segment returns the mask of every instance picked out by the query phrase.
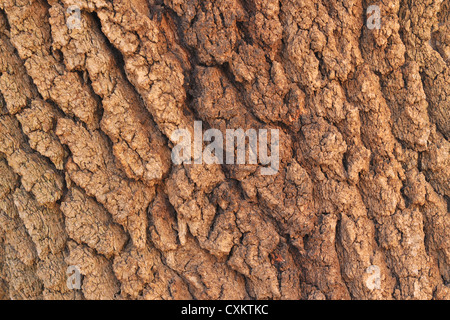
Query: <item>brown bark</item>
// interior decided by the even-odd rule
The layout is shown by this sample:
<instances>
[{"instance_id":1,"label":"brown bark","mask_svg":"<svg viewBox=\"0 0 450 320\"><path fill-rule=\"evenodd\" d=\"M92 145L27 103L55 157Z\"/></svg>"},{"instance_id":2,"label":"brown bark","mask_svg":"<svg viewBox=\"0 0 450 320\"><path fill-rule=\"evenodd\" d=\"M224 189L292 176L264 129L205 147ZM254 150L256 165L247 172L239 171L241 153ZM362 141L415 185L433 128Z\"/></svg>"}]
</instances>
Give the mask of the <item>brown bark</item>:
<instances>
[{"instance_id":1,"label":"brown bark","mask_svg":"<svg viewBox=\"0 0 450 320\"><path fill-rule=\"evenodd\" d=\"M0 0L0 299L450 299L450 0L280 0L47 0ZM202 121L204 130L215 127L225 135L226 129L279 129L280 166L276 175L263 175L256 164L174 164L170 158L176 129L194 130L194 121ZM368 29L366 9L375 4L381 9L381 29ZM70 265L81 270L81 288L73 290L66 283ZM79 8L81 16L75 28L72 8Z\"/></svg>"}]
</instances>

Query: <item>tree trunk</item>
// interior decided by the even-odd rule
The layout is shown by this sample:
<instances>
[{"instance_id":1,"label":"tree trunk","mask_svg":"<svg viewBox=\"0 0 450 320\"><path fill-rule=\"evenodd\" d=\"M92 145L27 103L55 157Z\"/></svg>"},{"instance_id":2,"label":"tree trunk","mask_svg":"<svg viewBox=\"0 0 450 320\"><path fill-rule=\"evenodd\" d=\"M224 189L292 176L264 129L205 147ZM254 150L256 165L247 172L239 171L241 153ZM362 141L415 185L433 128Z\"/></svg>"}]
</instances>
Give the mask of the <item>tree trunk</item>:
<instances>
[{"instance_id":1,"label":"tree trunk","mask_svg":"<svg viewBox=\"0 0 450 320\"><path fill-rule=\"evenodd\" d=\"M450 299L450 66L450 0L437 1L239 0L0 0L0 299ZM232 130L257 131L260 144L265 129L269 132L270 160L279 155L273 174L264 173L267 165L259 147L258 163L251 163L249 150L244 164L234 161L205 162L208 142L182 150L194 152L181 164L174 160L180 132L188 133L192 142L200 133L215 132L215 144ZM240 156L227 139L225 154Z\"/></svg>"}]
</instances>

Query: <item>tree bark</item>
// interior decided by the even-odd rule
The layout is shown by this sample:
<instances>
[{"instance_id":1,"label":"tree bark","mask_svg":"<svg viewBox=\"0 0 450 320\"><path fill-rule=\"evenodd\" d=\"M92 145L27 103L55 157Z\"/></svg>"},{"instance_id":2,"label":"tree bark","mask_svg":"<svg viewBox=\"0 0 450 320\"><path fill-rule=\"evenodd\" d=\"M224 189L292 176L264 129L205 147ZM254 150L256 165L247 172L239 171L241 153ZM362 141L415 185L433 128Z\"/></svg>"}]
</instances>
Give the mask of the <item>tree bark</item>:
<instances>
[{"instance_id":1,"label":"tree bark","mask_svg":"<svg viewBox=\"0 0 450 320\"><path fill-rule=\"evenodd\" d=\"M0 0L0 299L450 299L450 67L450 0L411 1L339 0L47 0ZM195 121L202 121L202 130L217 129L225 138L227 129L279 130L279 168L275 175L262 174L262 164L175 164L171 156L180 128L194 135ZM368 11L379 8L380 25L368 25L377 18Z\"/></svg>"}]
</instances>

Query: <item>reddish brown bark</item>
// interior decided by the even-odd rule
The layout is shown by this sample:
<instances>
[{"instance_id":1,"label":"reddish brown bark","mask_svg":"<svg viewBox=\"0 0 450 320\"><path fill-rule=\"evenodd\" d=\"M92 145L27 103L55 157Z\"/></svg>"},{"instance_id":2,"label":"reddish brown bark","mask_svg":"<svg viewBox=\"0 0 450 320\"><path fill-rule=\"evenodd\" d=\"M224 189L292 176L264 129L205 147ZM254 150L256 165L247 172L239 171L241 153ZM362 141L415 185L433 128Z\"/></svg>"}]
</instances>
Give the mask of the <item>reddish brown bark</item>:
<instances>
[{"instance_id":1,"label":"reddish brown bark","mask_svg":"<svg viewBox=\"0 0 450 320\"><path fill-rule=\"evenodd\" d=\"M450 66L450 1L294 0L118 0L0 0L0 299L450 299ZM176 129L194 130L194 121L202 121L204 129L250 129L278 128L280 135L280 166L276 175L262 175L258 165L172 164L171 155ZM81 290L72 290L66 285L68 266L77 266L82 274ZM368 29L366 9L377 4L381 13L381 29ZM80 21L76 18L69 8L80 9Z\"/></svg>"}]
</instances>

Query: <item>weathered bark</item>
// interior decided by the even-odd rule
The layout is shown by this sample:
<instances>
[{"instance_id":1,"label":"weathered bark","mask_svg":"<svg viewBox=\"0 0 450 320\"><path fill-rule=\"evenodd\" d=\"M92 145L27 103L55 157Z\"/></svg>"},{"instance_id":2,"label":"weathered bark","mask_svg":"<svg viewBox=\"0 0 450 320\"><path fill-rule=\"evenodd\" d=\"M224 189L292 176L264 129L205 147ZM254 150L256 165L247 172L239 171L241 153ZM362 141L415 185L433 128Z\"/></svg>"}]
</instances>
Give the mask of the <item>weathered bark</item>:
<instances>
[{"instance_id":1,"label":"weathered bark","mask_svg":"<svg viewBox=\"0 0 450 320\"><path fill-rule=\"evenodd\" d=\"M450 299L450 0L203 0L0 0L0 299ZM258 164L174 164L170 158L177 128L194 132L194 121L202 120L203 130L214 127L225 135L226 129L279 129L280 166L276 175L262 175ZM366 28L367 8L375 4L381 9L381 29ZM68 267L76 266L82 274L81 290L67 287ZM80 19L71 11L74 7L80 9Z\"/></svg>"}]
</instances>

